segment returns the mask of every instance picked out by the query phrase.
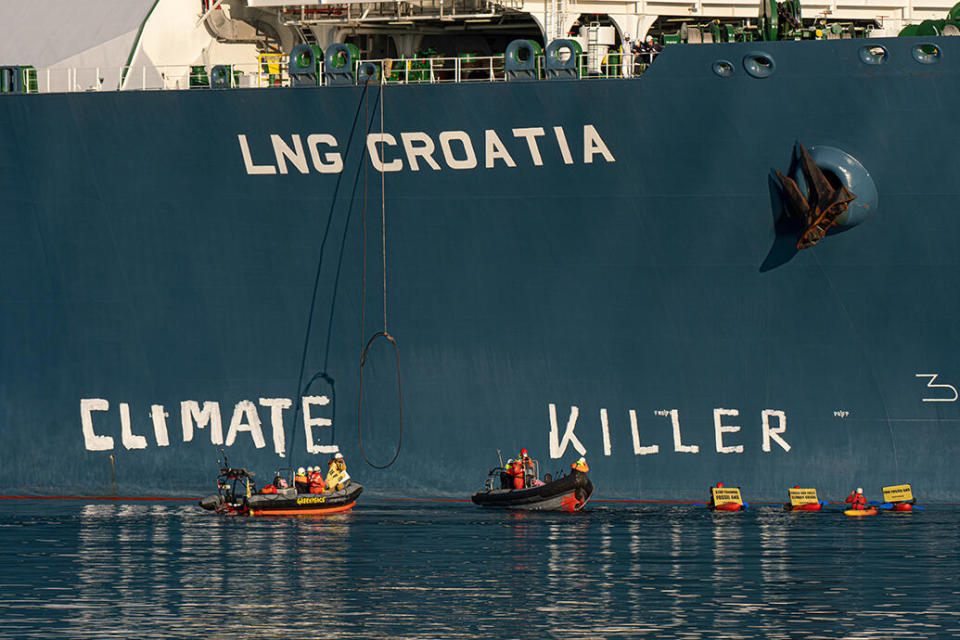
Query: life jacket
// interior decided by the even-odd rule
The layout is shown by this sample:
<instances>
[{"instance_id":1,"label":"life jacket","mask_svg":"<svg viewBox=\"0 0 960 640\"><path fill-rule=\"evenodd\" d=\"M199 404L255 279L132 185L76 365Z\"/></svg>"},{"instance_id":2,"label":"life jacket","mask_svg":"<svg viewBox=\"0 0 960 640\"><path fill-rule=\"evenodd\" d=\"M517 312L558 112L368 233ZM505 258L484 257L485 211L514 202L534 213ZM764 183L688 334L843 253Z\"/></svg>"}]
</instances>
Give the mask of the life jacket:
<instances>
[{"instance_id":1,"label":"life jacket","mask_svg":"<svg viewBox=\"0 0 960 640\"><path fill-rule=\"evenodd\" d=\"M589 466L584 462L581 463L579 460L571 464L571 469L585 473L589 472Z\"/></svg>"},{"instance_id":2,"label":"life jacket","mask_svg":"<svg viewBox=\"0 0 960 640\"><path fill-rule=\"evenodd\" d=\"M298 474L295 477L295 484L307 484L309 481L307 475L303 474L304 475Z\"/></svg>"},{"instance_id":3,"label":"life jacket","mask_svg":"<svg viewBox=\"0 0 960 640\"><path fill-rule=\"evenodd\" d=\"M525 476L522 463L517 460L512 466L511 474L513 478L513 485L514 489L523 489L525 486Z\"/></svg>"},{"instance_id":4,"label":"life jacket","mask_svg":"<svg viewBox=\"0 0 960 640\"><path fill-rule=\"evenodd\" d=\"M866 510L866 499L864 495L855 492L846 498L846 502L851 504L851 510Z\"/></svg>"},{"instance_id":5,"label":"life jacket","mask_svg":"<svg viewBox=\"0 0 960 640\"><path fill-rule=\"evenodd\" d=\"M318 471L315 471L310 474L309 479L310 486L309 487L309 492L313 494L325 492L325 485L323 477Z\"/></svg>"},{"instance_id":6,"label":"life jacket","mask_svg":"<svg viewBox=\"0 0 960 640\"><path fill-rule=\"evenodd\" d=\"M262 494L277 494L278 492L277 488L273 484L265 485L261 491Z\"/></svg>"},{"instance_id":7,"label":"life jacket","mask_svg":"<svg viewBox=\"0 0 960 640\"><path fill-rule=\"evenodd\" d=\"M342 489L349 478L349 474L345 470L344 465L334 464L330 466L326 480L326 487L328 491Z\"/></svg>"}]
</instances>

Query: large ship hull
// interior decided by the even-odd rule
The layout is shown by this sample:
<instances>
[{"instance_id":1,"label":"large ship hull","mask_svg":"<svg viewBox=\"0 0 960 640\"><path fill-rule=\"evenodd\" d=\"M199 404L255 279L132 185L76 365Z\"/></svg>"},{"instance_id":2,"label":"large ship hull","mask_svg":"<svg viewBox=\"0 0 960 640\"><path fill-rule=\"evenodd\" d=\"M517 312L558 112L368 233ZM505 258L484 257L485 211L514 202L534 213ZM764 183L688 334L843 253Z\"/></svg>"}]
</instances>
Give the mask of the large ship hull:
<instances>
[{"instance_id":1,"label":"large ship hull","mask_svg":"<svg viewBox=\"0 0 960 640\"><path fill-rule=\"evenodd\" d=\"M351 474L376 493L469 495L498 457L526 445L545 471L563 468L585 451L598 495L645 499L697 499L717 480L741 486L747 499L780 498L788 485L816 486L825 497L862 487L910 481L921 498L960 497L957 393L960 231L954 118L960 111L960 48L950 38L934 40L943 54L936 65L915 62L911 39L669 47L641 79L340 88L96 93L0 97L0 434L0 489L4 493L201 493L209 487L221 441L235 464L260 470L325 461L336 445L351 463ZM788 171L798 143L839 148L862 162L877 187L877 202L864 221L801 252L775 222L782 208L772 170ZM759 80L743 72L741 59L757 49L776 61L775 74ZM888 63L867 66L858 53L868 43L887 47ZM389 462L398 446L402 415L402 449L393 467L362 472L360 449L377 465ZM733 61L734 76L722 79L710 69L718 58ZM399 350L382 338L363 348L385 323ZM370 150L383 152L383 175Z\"/></svg>"}]
</instances>

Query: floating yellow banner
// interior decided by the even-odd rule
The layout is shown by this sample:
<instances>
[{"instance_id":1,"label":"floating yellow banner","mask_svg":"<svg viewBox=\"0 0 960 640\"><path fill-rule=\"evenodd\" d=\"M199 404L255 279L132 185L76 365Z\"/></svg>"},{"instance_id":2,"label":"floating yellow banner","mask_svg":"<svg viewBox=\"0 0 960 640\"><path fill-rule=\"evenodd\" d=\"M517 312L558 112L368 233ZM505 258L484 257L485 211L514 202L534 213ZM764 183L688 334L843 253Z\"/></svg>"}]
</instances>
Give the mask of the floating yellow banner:
<instances>
[{"instance_id":1,"label":"floating yellow banner","mask_svg":"<svg viewBox=\"0 0 960 640\"><path fill-rule=\"evenodd\" d=\"M912 490L910 484L905 484L899 485L883 487L884 502L901 502L913 500Z\"/></svg>"},{"instance_id":2,"label":"floating yellow banner","mask_svg":"<svg viewBox=\"0 0 960 640\"><path fill-rule=\"evenodd\" d=\"M807 504L814 504L819 503L817 493L815 488L792 488L788 490L789 492L789 496L792 506L801 506Z\"/></svg>"},{"instance_id":3,"label":"floating yellow banner","mask_svg":"<svg viewBox=\"0 0 960 640\"><path fill-rule=\"evenodd\" d=\"M739 488L717 488L715 487L711 489L714 503L716 505L727 503L743 504Z\"/></svg>"}]
</instances>

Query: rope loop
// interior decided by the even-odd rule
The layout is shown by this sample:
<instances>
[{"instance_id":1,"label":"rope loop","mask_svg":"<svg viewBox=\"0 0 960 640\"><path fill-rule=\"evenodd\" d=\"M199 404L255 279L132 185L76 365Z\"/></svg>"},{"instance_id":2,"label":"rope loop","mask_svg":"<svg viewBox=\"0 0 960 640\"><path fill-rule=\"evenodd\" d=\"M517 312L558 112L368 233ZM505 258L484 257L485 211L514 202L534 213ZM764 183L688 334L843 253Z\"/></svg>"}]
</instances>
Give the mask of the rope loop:
<instances>
[{"instance_id":1,"label":"rope loop","mask_svg":"<svg viewBox=\"0 0 960 640\"><path fill-rule=\"evenodd\" d=\"M370 466L376 469L385 469L391 466L398 458L401 450L403 437L403 420L402 387L400 366L399 349L395 338L384 330L374 334L366 344L362 353L360 363L359 386L358 427L358 436L361 455ZM368 352L374 342L381 337L391 343L395 351L398 397L399 435L396 450L392 459L384 465L378 465L372 462L365 452L363 443L362 426L363 370Z\"/></svg>"}]
</instances>

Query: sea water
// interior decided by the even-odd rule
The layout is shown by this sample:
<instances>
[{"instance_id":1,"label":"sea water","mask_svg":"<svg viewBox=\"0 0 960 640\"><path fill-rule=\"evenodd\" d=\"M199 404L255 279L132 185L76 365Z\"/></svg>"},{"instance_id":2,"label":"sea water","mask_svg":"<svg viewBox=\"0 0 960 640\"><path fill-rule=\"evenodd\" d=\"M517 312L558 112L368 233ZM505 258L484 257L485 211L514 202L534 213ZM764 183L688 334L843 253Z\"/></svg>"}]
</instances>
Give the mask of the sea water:
<instances>
[{"instance_id":1,"label":"sea water","mask_svg":"<svg viewBox=\"0 0 960 640\"><path fill-rule=\"evenodd\" d=\"M0 501L0 637L394 638L601 638L800 637L915 638L960 636L960 508L930 504L925 511L851 519L839 513L786 513L775 506L760 506L743 513L714 513L692 505L631 505L591 502L582 514L483 510L468 503L393 501L363 496L354 511L322 518L226 518L202 511L195 503Z\"/></svg>"}]
</instances>

